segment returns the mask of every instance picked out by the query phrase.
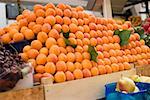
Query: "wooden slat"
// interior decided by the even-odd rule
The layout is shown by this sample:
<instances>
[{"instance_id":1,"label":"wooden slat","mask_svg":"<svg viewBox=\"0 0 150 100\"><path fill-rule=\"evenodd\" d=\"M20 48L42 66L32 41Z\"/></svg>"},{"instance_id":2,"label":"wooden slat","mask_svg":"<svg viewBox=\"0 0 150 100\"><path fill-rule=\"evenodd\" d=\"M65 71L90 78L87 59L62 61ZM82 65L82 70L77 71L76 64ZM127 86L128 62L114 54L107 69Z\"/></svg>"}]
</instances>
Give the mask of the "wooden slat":
<instances>
[{"instance_id":1,"label":"wooden slat","mask_svg":"<svg viewBox=\"0 0 150 100\"><path fill-rule=\"evenodd\" d=\"M87 78L82 79L78 80L71 81L60 83L46 85L44 86L45 92L45 100L95 100L99 98L103 98L105 93L105 84L113 82L117 82L122 75L124 76L128 76L135 75L136 73L135 69L130 69L132 70L128 70L114 73L110 74L101 75L93 77Z\"/></svg>"},{"instance_id":2,"label":"wooden slat","mask_svg":"<svg viewBox=\"0 0 150 100\"><path fill-rule=\"evenodd\" d=\"M137 74L139 74L143 76L150 76L150 63L149 65L137 66L136 67Z\"/></svg>"},{"instance_id":3,"label":"wooden slat","mask_svg":"<svg viewBox=\"0 0 150 100\"><path fill-rule=\"evenodd\" d=\"M32 88L26 89L16 90L12 90L8 92L0 93L0 100L44 100L44 93L43 86L37 86Z\"/></svg>"}]
</instances>

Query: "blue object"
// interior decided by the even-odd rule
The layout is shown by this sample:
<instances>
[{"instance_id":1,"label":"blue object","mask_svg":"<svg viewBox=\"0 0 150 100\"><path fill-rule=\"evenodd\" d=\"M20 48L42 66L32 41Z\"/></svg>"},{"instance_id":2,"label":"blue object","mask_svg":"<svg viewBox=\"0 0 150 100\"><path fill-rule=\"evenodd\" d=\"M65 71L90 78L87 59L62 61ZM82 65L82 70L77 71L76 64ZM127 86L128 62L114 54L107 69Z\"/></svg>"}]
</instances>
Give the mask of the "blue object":
<instances>
[{"instance_id":1,"label":"blue object","mask_svg":"<svg viewBox=\"0 0 150 100\"><path fill-rule=\"evenodd\" d=\"M105 85L105 92L106 100L150 100L150 84L148 83L144 83L139 82L135 83L137 87L138 87L140 91L138 92L133 93L129 93L125 94L127 93L123 93L116 91L115 92L116 86L117 83L112 83Z\"/></svg>"},{"instance_id":2,"label":"blue object","mask_svg":"<svg viewBox=\"0 0 150 100\"><path fill-rule=\"evenodd\" d=\"M25 46L31 43L31 39L30 41L26 40L22 40L24 41L14 43L6 44L4 46L6 49L11 51L12 53L16 51L13 49L14 48L15 48L19 54L20 53L21 53L24 47ZM13 48L12 47L10 46L13 46Z\"/></svg>"}]
</instances>

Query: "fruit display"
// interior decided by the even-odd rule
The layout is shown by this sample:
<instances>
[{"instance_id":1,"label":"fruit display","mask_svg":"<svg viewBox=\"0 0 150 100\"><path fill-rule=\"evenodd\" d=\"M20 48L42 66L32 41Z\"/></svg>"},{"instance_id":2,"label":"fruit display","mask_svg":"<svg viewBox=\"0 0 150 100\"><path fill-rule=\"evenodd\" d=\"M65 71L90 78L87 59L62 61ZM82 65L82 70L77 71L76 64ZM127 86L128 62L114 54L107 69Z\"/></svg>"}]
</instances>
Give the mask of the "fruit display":
<instances>
[{"instance_id":1,"label":"fruit display","mask_svg":"<svg viewBox=\"0 0 150 100\"><path fill-rule=\"evenodd\" d=\"M22 57L18 55L20 54L13 53L8 50L1 44L0 47L0 92L9 90L13 88L19 80L23 78L23 76L27 74L30 70L30 68L26 66L30 66L24 62L21 58Z\"/></svg>"},{"instance_id":2,"label":"fruit display","mask_svg":"<svg viewBox=\"0 0 150 100\"><path fill-rule=\"evenodd\" d=\"M127 30L133 30L129 21L122 23L117 22L112 19L100 18L90 14L84 12L84 9L80 6L76 7L72 7L66 4L60 3L56 6L51 3L44 5L45 6L37 4L33 7L33 11L28 10L24 10L21 15L16 18L17 22L10 25L1 29L0 30L0 40L4 43L16 42L20 41L24 39L29 40L33 40L30 45L25 46L20 54L23 60L27 62L31 62L34 68L35 72L34 77L35 81L39 81L43 77L48 77L53 78L56 83L89 77L98 75L107 74L124 70L132 69L130 63L134 63L138 62L139 65L147 64L150 59L150 49L145 45L145 41L140 39L139 34L131 32ZM114 31L120 29L124 31L118 34L115 34ZM121 38L125 36L125 39Z\"/></svg>"}]
</instances>

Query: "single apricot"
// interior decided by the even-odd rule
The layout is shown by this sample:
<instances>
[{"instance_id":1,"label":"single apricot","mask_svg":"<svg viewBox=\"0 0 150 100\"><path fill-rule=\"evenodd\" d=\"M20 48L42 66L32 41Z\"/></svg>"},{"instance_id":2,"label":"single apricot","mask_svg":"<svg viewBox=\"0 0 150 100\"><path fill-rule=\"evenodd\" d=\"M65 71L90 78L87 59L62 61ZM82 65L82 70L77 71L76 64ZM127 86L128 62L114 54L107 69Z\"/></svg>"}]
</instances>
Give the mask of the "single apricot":
<instances>
[{"instance_id":1,"label":"single apricot","mask_svg":"<svg viewBox=\"0 0 150 100\"><path fill-rule=\"evenodd\" d=\"M43 25L44 21L44 18L43 17L39 17L36 19L36 23L39 24ZM31 22L30 21L30 23L31 23Z\"/></svg>"},{"instance_id":2,"label":"single apricot","mask_svg":"<svg viewBox=\"0 0 150 100\"><path fill-rule=\"evenodd\" d=\"M48 16L44 19L44 23L49 23L47 24L54 25L56 22L56 18L53 16Z\"/></svg>"},{"instance_id":3,"label":"single apricot","mask_svg":"<svg viewBox=\"0 0 150 100\"><path fill-rule=\"evenodd\" d=\"M31 48L34 49L40 50L42 47L42 43L38 40L33 40L31 43Z\"/></svg>"},{"instance_id":4,"label":"single apricot","mask_svg":"<svg viewBox=\"0 0 150 100\"><path fill-rule=\"evenodd\" d=\"M37 65L38 64L45 64L47 62L47 58L45 54L39 54L36 58Z\"/></svg>"},{"instance_id":5,"label":"single apricot","mask_svg":"<svg viewBox=\"0 0 150 100\"><path fill-rule=\"evenodd\" d=\"M55 9L56 15L63 16L63 11L61 9L57 8Z\"/></svg>"},{"instance_id":6,"label":"single apricot","mask_svg":"<svg viewBox=\"0 0 150 100\"><path fill-rule=\"evenodd\" d=\"M57 24L61 24L62 26L63 22L63 18L61 16L57 15L55 16L56 22Z\"/></svg>"},{"instance_id":7,"label":"single apricot","mask_svg":"<svg viewBox=\"0 0 150 100\"><path fill-rule=\"evenodd\" d=\"M28 57L27 53L20 53L21 59L26 62L27 62L29 58Z\"/></svg>"},{"instance_id":8,"label":"single apricot","mask_svg":"<svg viewBox=\"0 0 150 100\"><path fill-rule=\"evenodd\" d=\"M56 63L58 60L57 56L54 54L49 54L47 57L47 62L51 62Z\"/></svg>"},{"instance_id":9,"label":"single apricot","mask_svg":"<svg viewBox=\"0 0 150 100\"><path fill-rule=\"evenodd\" d=\"M9 43L11 40L11 39L8 33L5 34L1 36L1 41L5 44Z\"/></svg>"},{"instance_id":10,"label":"single apricot","mask_svg":"<svg viewBox=\"0 0 150 100\"><path fill-rule=\"evenodd\" d=\"M75 78L75 79L79 79L83 78L83 72L79 69L75 69L73 73L73 74Z\"/></svg>"},{"instance_id":11,"label":"single apricot","mask_svg":"<svg viewBox=\"0 0 150 100\"><path fill-rule=\"evenodd\" d=\"M91 64L90 60L86 59L84 59L81 64L82 64L83 68L86 69L84 68L91 69L92 67L92 62Z\"/></svg>"},{"instance_id":12,"label":"single apricot","mask_svg":"<svg viewBox=\"0 0 150 100\"><path fill-rule=\"evenodd\" d=\"M35 13L37 17L45 17L45 11L42 9L38 9Z\"/></svg>"},{"instance_id":13,"label":"single apricot","mask_svg":"<svg viewBox=\"0 0 150 100\"><path fill-rule=\"evenodd\" d=\"M59 45L52 45L49 50L49 54L56 54L58 56L60 54L60 50L58 46Z\"/></svg>"},{"instance_id":14,"label":"single apricot","mask_svg":"<svg viewBox=\"0 0 150 100\"><path fill-rule=\"evenodd\" d=\"M60 83L61 82L65 82L66 81L66 77L64 72L63 71L59 71L55 73L57 74L54 75L54 78L55 82Z\"/></svg>"},{"instance_id":15,"label":"single apricot","mask_svg":"<svg viewBox=\"0 0 150 100\"><path fill-rule=\"evenodd\" d=\"M45 65L45 72L52 74L54 74L56 71L56 67L54 63L52 62L47 62Z\"/></svg>"},{"instance_id":16,"label":"single apricot","mask_svg":"<svg viewBox=\"0 0 150 100\"><path fill-rule=\"evenodd\" d=\"M48 8L45 13L45 16L55 16L56 14L55 10L51 8Z\"/></svg>"},{"instance_id":17,"label":"single apricot","mask_svg":"<svg viewBox=\"0 0 150 100\"><path fill-rule=\"evenodd\" d=\"M40 74L45 73L45 66L41 65L37 65L35 68L35 71L38 73L42 73Z\"/></svg>"},{"instance_id":18,"label":"single apricot","mask_svg":"<svg viewBox=\"0 0 150 100\"><path fill-rule=\"evenodd\" d=\"M35 24L32 29L35 34L37 34L41 31L42 27L42 25L40 24Z\"/></svg>"},{"instance_id":19,"label":"single apricot","mask_svg":"<svg viewBox=\"0 0 150 100\"><path fill-rule=\"evenodd\" d=\"M57 71L61 71L65 72L67 70L67 66L65 62L63 61L59 61L56 63L56 67Z\"/></svg>"},{"instance_id":20,"label":"single apricot","mask_svg":"<svg viewBox=\"0 0 150 100\"><path fill-rule=\"evenodd\" d=\"M106 70L104 65L99 65L98 68L100 76L101 75L106 73Z\"/></svg>"},{"instance_id":21,"label":"single apricot","mask_svg":"<svg viewBox=\"0 0 150 100\"><path fill-rule=\"evenodd\" d=\"M66 71L68 72L65 72L67 82L68 81L74 80L74 76L73 73L70 72L70 71Z\"/></svg>"},{"instance_id":22,"label":"single apricot","mask_svg":"<svg viewBox=\"0 0 150 100\"><path fill-rule=\"evenodd\" d=\"M68 61L73 62L75 61L75 54L70 52L66 55L68 60Z\"/></svg>"},{"instance_id":23,"label":"single apricot","mask_svg":"<svg viewBox=\"0 0 150 100\"><path fill-rule=\"evenodd\" d=\"M52 45L56 45L57 43L55 39L51 37L50 37L46 40L45 45L48 49L50 49Z\"/></svg>"},{"instance_id":24,"label":"single apricot","mask_svg":"<svg viewBox=\"0 0 150 100\"><path fill-rule=\"evenodd\" d=\"M51 29L48 35L48 36L53 38L58 39L60 36L57 30L55 29Z\"/></svg>"},{"instance_id":25,"label":"single apricot","mask_svg":"<svg viewBox=\"0 0 150 100\"><path fill-rule=\"evenodd\" d=\"M105 65L106 72L107 74L112 73L112 67L111 69L110 65Z\"/></svg>"}]
</instances>

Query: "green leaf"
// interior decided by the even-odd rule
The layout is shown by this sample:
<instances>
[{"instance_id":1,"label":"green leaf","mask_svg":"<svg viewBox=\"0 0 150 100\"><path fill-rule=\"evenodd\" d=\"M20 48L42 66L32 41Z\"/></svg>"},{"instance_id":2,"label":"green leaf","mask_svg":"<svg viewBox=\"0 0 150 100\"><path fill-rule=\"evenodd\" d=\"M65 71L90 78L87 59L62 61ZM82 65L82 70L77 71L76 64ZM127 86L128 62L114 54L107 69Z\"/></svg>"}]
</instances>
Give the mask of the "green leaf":
<instances>
[{"instance_id":1,"label":"green leaf","mask_svg":"<svg viewBox=\"0 0 150 100\"><path fill-rule=\"evenodd\" d=\"M95 49L94 46L89 45L88 48L88 52L90 53L91 59L92 60L96 62L97 62L97 58L98 54Z\"/></svg>"},{"instance_id":2,"label":"green leaf","mask_svg":"<svg viewBox=\"0 0 150 100\"><path fill-rule=\"evenodd\" d=\"M69 37L70 31L66 33L65 32L64 33L62 29L61 32L62 34L63 32L63 36L68 39Z\"/></svg>"},{"instance_id":3,"label":"green leaf","mask_svg":"<svg viewBox=\"0 0 150 100\"><path fill-rule=\"evenodd\" d=\"M76 46L78 45L72 44L71 44L70 40L69 40L65 38L64 39L66 46L72 46L74 48L78 47Z\"/></svg>"},{"instance_id":4,"label":"green leaf","mask_svg":"<svg viewBox=\"0 0 150 100\"><path fill-rule=\"evenodd\" d=\"M120 31L119 30L115 30L114 33L114 35L119 35Z\"/></svg>"},{"instance_id":5,"label":"green leaf","mask_svg":"<svg viewBox=\"0 0 150 100\"><path fill-rule=\"evenodd\" d=\"M121 46L129 44L128 43L128 39L129 41L131 31L129 30L124 30L119 33L120 40L120 44Z\"/></svg>"},{"instance_id":6,"label":"green leaf","mask_svg":"<svg viewBox=\"0 0 150 100\"><path fill-rule=\"evenodd\" d=\"M135 32L139 34L140 35L140 39L144 39L145 35L144 33L144 29L141 28L141 26L138 26L134 28Z\"/></svg>"}]
</instances>

